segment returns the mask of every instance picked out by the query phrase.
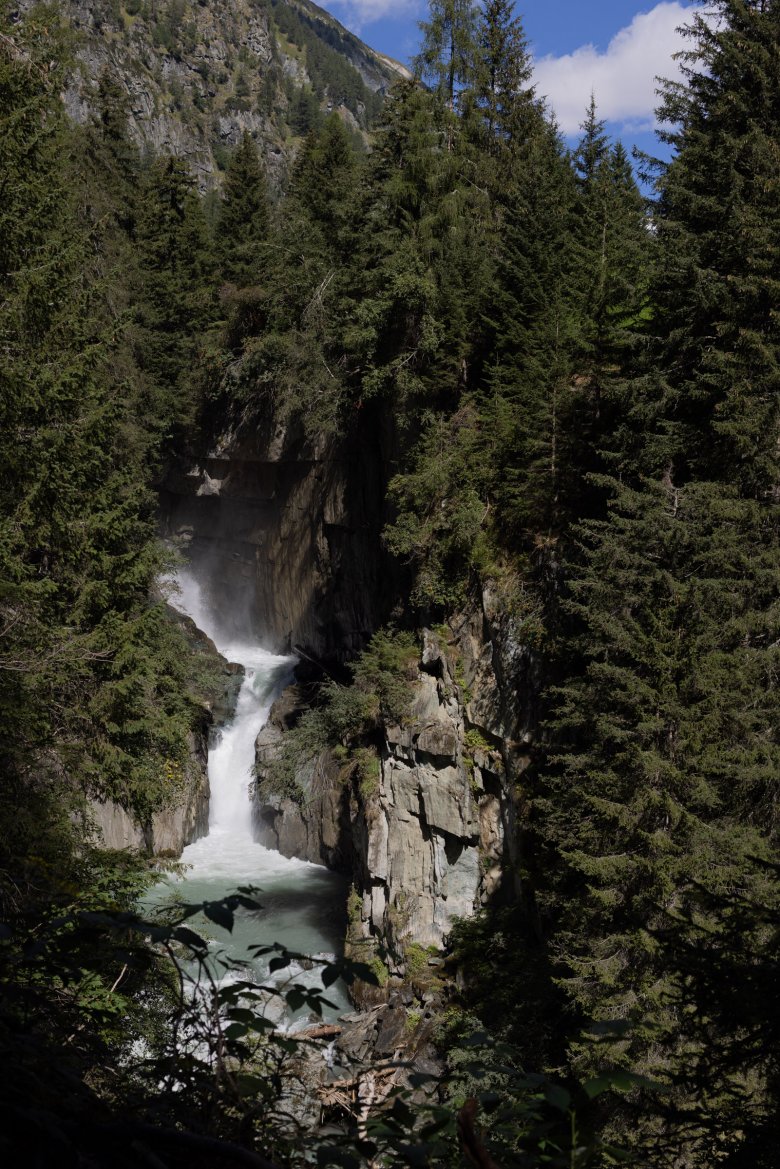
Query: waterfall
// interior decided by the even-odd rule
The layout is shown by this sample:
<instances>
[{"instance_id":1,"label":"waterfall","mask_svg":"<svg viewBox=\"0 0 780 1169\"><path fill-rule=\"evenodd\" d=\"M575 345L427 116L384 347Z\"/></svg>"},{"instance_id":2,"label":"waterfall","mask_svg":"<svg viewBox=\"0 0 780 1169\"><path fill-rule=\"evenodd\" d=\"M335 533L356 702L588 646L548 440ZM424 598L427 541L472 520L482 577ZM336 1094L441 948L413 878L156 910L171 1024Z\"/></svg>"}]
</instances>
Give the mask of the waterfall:
<instances>
[{"instance_id":1,"label":"waterfall","mask_svg":"<svg viewBox=\"0 0 780 1169\"><path fill-rule=\"evenodd\" d=\"M208 770L211 793L208 834L184 849L181 859L188 871L176 884L176 893L189 901L215 900L235 891L238 886L256 886L263 911L238 914L232 935L209 924L208 930L232 957L246 959L246 947L259 941L279 942L292 950L310 954L334 954L343 936L344 880L320 866L285 857L253 840L250 788L256 738L267 719L273 700L292 676L295 657L274 655L248 639L227 635L191 568L176 573L171 603L211 638L224 658L243 665L245 672L233 720L220 731L209 752ZM348 1005L342 989L327 992L342 1008ZM254 961L256 977L268 982L267 966ZM295 971L309 985L318 981L317 973Z\"/></svg>"},{"instance_id":2,"label":"waterfall","mask_svg":"<svg viewBox=\"0 0 780 1169\"><path fill-rule=\"evenodd\" d=\"M256 870L300 868L303 862L290 861L254 842L251 831L250 779L254 760L254 740L266 721L274 698L283 685L291 680L295 658L274 655L249 641L225 638L197 580L191 570L182 570L174 580L179 590L173 597L174 605L193 619L196 625L210 637L224 657L243 666L245 672L232 722L221 731L209 754L210 811L208 835L186 848L181 859L199 873L209 870L215 875L246 877Z\"/></svg>"}]
</instances>

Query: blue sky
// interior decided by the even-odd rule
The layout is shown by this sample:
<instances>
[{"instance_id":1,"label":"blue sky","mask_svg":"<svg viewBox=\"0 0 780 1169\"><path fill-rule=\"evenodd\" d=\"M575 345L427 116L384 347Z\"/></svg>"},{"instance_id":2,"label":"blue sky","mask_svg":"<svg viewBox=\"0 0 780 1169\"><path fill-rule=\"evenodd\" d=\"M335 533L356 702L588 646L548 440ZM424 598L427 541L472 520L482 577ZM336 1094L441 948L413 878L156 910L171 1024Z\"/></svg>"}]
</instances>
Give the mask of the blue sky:
<instances>
[{"instance_id":1,"label":"blue sky","mask_svg":"<svg viewBox=\"0 0 780 1169\"><path fill-rule=\"evenodd\" d=\"M651 152L655 150L654 122L656 76L675 77L678 69L671 56L684 43L676 30L696 5L685 0L662 0L658 3L636 0L598 0L591 4L578 0L519 0L517 5L536 63L537 93L547 96L568 141L574 142L592 89L611 136ZM408 64L417 51L419 36L417 22L426 17L426 0L324 0L318 1L374 48Z\"/></svg>"}]
</instances>

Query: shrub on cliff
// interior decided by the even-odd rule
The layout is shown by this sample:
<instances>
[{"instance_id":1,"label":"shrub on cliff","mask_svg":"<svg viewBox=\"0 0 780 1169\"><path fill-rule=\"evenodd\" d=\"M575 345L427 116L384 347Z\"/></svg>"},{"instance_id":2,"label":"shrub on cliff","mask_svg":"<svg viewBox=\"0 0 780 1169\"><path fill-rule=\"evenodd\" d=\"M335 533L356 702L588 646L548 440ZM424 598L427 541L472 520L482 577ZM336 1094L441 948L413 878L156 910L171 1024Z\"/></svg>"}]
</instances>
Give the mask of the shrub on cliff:
<instances>
[{"instance_id":1,"label":"shrub on cliff","mask_svg":"<svg viewBox=\"0 0 780 1169\"><path fill-rule=\"evenodd\" d=\"M258 773L258 789L260 793L283 795L300 802L303 794L297 774L302 767L328 748L341 748L353 753L361 782L365 785L367 767L365 753L367 743L383 725L404 723L413 694L413 681L416 676L419 650L415 636L410 633L379 630L355 663L353 683L346 686L330 680L319 689L316 705L305 712L294 727L284 734L278 754Z\"/></svg>"}]
</instances>

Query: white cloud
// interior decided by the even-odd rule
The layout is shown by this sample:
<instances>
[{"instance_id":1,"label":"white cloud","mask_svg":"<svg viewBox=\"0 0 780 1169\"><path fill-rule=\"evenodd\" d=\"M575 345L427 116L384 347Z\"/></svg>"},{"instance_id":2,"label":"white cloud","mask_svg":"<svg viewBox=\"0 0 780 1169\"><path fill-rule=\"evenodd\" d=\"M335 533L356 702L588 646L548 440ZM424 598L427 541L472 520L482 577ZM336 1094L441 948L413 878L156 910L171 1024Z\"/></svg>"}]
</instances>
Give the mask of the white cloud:
<instances>
[{"instance_id":1,"label":"white cloud","mask_svg":"<svg viewBox=\"0 0 780 1169\"><path fill-rule=\"evenodd\" d=\"M654 109L658 104L656 76L676 80L680 77L679 65L671 56L684 46L684 39L677 30L690 17L691 9L681 3L664 1L647 12L636 15L630 24L615 35L603 53L590 43L561 58L549 55L535 61L534 78L537 95L547 97L563 133L569 135L577 135L592 91L595 95L599 117L613 122L654 125Z\"/></svg>"},{"instance_id":2,"label":"white cloud","mask_svg":"<svg viewBox=\"0 0 780 1169\"><path fill-rule=\"evenodd\" d=\"M387 16L413 15L421 11L421 0L329 0L327 7L353 31L358 32L375 21Z\"/></svg>"}]
</instances>

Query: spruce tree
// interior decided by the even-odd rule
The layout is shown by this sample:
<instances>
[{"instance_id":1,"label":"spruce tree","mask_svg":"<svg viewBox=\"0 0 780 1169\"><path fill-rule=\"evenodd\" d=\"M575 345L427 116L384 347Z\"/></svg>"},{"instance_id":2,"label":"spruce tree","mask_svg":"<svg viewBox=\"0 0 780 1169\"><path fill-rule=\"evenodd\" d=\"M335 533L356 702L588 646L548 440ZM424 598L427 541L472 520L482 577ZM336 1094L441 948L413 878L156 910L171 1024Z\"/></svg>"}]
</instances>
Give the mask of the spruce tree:
<instances>
[{"instance_id":1,"label":"spruce tree","mask_svg":"<svg viewBox=\"0 0 780 1169\"><path fill-rule=\"evenodd\" d=\"M412 599L426 612L462 592L470 554L485 507L472 487L472 464L466 453L471 443L473 410L462 410L474 373L471 363L480 329L479 297L492 254L485 241L491 225L487 196L471 182L473 147L441 94L426 92L412 82L397 85L388 101L367 170L363 195L362 230L353 281L355 303L346 333L350 366L362 402L376 397L390 406L400 431L399 473L391 483L391 496L399 512L386 534L393 550L412 565L416 581Z\"/></svg>"},{"instance_id":2,"label":"spruce tree","mask_svg":"<svg viewBox=\"0 0 780 1169\"><path fill-rule=\"evenodd\" d=\"M304 208L313 221L315 229L327 250L337 245L340 234L349 218L350 197L354 194L354 185L357 167L357 161L353 142L341 118L334 111L319 128L314 130L307 136L294 168L290 185L290 201Z\"/></svg>"},{"instance_id":3,"label":"spruce tree","mask_svg":"<svg viewBox=\"0 0 780 1169\"><path fill-rule=\"evenodd\" d=\"M764 879L750 858L768 858L777 834L776 776L780 767L777 582L780 577L780 517L778 505L778 330L776 312L780 213L774 195L780 100L778 5L724 0L716 23L694 17L686 81L667 90L664 113L677 124L667 135L679 152L661 172L655 220L658 256L650 295L656 309L646 374L634 380L624 400L636 432L621 463L621 479L602 482L611 499L607 517L580 529L584 560L571 579L572 611L579 633L570 643L571 669L553 729L557 759L546 768L536 805L538 839L552 851L539 866L560 876L546 903L558 920L555 942L562 984L586 1019L630 1021L630 1030L609 1047L609 1056L678 1088L667 1127L652 1124L642 1096L626 1105L633 1119L620 1130L620 1110L613 1111L612 1127L625 1142L646 1141L645 1156L658 1165L686 1140L685 1163L708 1166L738 1091L756 1114L768 1115L776 1087L749 1044L730 1088L715 1071L686 1098L686 1066L706 1069L700 1028L680 1010L680 984L657 940L671 915L687 914L700 944L717 950L722 915L703 909L701 887L722 901L735 891L760 904ZM731 1164L767 1163L765 1146L750 1148L745 1132L732 1134ZM721 1017L706 1042L739 1051L739 1023ZM603 1050L578 1041L571 1052L578 1067L606 1057Z\"/></svg>"},{"instance_id":4,"label":"spruce tree","mask_svg":"<svg viewBox=\"0 0 780 1169\"><path fill-rule=\"evenodd\" d=\"M147 594L161 561L156 543L148 456L156 426L142 408L113 273L94 260L114 228L86 213L96 200L70 161L84 137L67 126L59 94L61 74L47 67L52 58L50 24L33 15L26 21L4 27L0 51L0 82L5 123L1 147L3 173L16 176L0 216L0 259L5 296L0 311L0 375L3 384L0 472L0 710L8 733L3 744L4 785L0 816L18 816L21 833L0 832L3 841L23 866L22 810L53 797L70 809L82 791L114 798L145 816L166 799L165 761L180 767L185 758L192 714L181 681L181 647Z\"/></svg>"},{"instance_id":5,"label":"spruce tree","mask_svg":"<svg viewBox=\"0 0 780 1169\"><path fill-rule=\"evenodd\" d=\"M441 147L442 135L449 123L449 115L435 95L425 93L413 81L396 87L389 99L368 167L362 212L364 229L357 275L359 292L355 324L347 337L354 350L352 359L361 369L362 392L368 397L381 393L400 401L424 394L423 372L435 358L445 331L437 315L439 265L461 225L456 221L456 169ZM457 267L448 273L455 283L462 274Z\"/></svg>"},{"instance_id":6,"label":"spruce tree","mask_svg":"<svg viewBox=\"0 0 780 1169\"><path fill-rule=\"evenodd\" d=\"M84 151L74 151L74 160L92 161L96 169L104 172L104 181L119 227L129 238L133 238L138 211L137 205L138 181L140 166L139 151L131 138L129 128L129 99L126 92L108 70L104 70L98 79L97 110L87 131L87 141ZM101 191L103 184L96 181L97 175L92 175L90 197L94 199Z\"/></svg>"},{"instance_id":7,"label":"spruce tree","mask_svg":"<svg viewBox=\"0 0 780 1169\"><path fill-rule=\"evenodd\" d=\"M276 417L300 423L310 436L329 434L341 426L344 401L344 346L341 330L341 296L351 277L353 200L361 165L352 139L339 115L334 113L308 135L296 159L288 191L273 231L272 244L267 248L263 290L246 291L236 299L236 318L228 328L227 342L232 350L243 347L246 357L230 379L230 399L243 409L266 414L273 408Z\"/></svg>"},{"instance_id":8,"label":"spruce tree","mask_svg":"<svg viewBox=\"0 0 780 1169\"><path fill-rule=\"evenodd\" d=\"M481 401L482 426L494 475L492 490L500 522L514 547L527 549L539 540L554 542L565 524L565 512L570 493L566 485L572 466L572 439L569 422L572 397L570 387L573 317L569 288L571 263L572 176L556 131L538 102L526 102L522 114L528 128L507 156L509 178L501 199L500 254L494 283L485 306L494 340Z\"/></svg>"},{"instance_id":9,"label":"spruce tree","mask_svg":"<svg viewBox=\"0 0 780 1169\"><path fill-rule=\"evenodd\" d=\"M160 436L169 439L190 422L195 405L191 377L194 355L216 318L216 306L213 250L201 203L186 164L177 158L162 158L151 163L142 191L137 235L142 284L135 310L135 356L146 382L146 415L157 423Z\"/></svg>"},{"instance_id":10,"label":"spruce tree","mask_svg":"<svg viewBox=\"0 0 780 1169\"><path fill-rule=\"evenodd\" d=\"M476 41L474 91L475 102L484 120L488 149L494 151L511 137L516 121L517 110L530 98L532 91L528 84L532 75L532 66L528 44L520 19L514 16L514 4L509 0L489 0L479 18Z\"/></svg>"},{"instance_id":11,"label":"spruce tree","mask_svg":"<svg viewBox=\"0 0 780 1169\"><path fill-rule=\"evenodd\" d=\"M654 240L629 159L621 143L610 144L592 96L582 127L583 135L574 156L577 196L573 203L570 274L574 320L572 338L577 381L574 425L578 433L580 478L610 465L611 453L621 448L623 420L623 389L638 345L638 337L647 312L647 279ZM581 517L594 514L601 508L600 492L590 483L582 500Z\"/></svg>"},{"instance_id":12,"label":"spruce tree","mask_svg":"<svg viewBox=\"0 0 780 1169\"><path fill-rule=\"evenodd\" d=\"M578 286L580 325L579 360L594 378L604 377L609 368L619 371L621 351L628 330L637 326L646 293L646 280L651 240L643 200L633 175L631 165L622 143L610 144L604 130L604 122L597 117L595 102L592 97L582 128L583 134L574 157L578 195L574 221L575 278Z\"/></svg>"},{"instance_id":13,"label":"spruce tree","mask_svg":"<svg viewBox=\"0 0 780 1169\"><path fill-rule=\"evenodd\" d=\"M737 482L746 493L762 496L776 487L778 383L776 305L780 296L780 267L778 263L778 208L775 196L778 129L777 97L778 5L767 0L717 3L719 22L709 22L696 15L692 28L693 42L686 85L668 87L661 113L675 125L662 136L677 150L677 158L659 175L659 200L656 216L660 253L659 278L654 289L665 369L663 408L672 445L669 452L686 475Z\"/></svg>"},{"instance_id":14,"label":"spruce tree","mask_svg":"<svg viewBox=\"0 0 780 1169\"><path fill-rule=\"evenodd\" d=\"M221 194L216 226L216 250L223 279L241 288L259 285L263 279L266 256L270 214L265 173L255 145L250 135L245 132L230 159Z\"/></svg>"}]
</instances>

